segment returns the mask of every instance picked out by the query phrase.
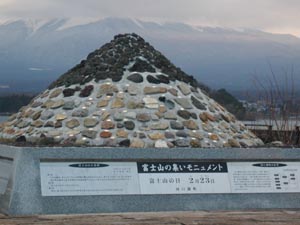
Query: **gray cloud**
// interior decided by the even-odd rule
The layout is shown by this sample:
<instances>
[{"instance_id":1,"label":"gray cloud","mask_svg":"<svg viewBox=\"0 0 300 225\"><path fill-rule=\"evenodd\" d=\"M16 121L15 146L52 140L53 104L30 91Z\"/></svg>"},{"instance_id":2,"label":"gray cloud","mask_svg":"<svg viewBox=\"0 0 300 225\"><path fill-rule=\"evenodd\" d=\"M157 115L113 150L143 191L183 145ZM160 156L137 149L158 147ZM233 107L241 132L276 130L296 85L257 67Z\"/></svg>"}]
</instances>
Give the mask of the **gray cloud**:
<instances>
[{"instance_id":1,"label":"gray cloud","mask_svg":"<svg viewBox=\"0 0 300 225\"><path fill-rule=\"evenodd\" d=\"M296 0L200 0L139 0L84 0L24 0L20 1L16 0L1 0L0 7L0 14L2 19L9 18L42 18L65 17L73 17L90 18L95 17L99 18L108 17L129 17L147 20L184 22L202 25L208 25L232 27L243 27L260 29L264 30L291 31L300 32L300 18L299 13L300 5L300 1Z\"/></svg>"}]
</instances>

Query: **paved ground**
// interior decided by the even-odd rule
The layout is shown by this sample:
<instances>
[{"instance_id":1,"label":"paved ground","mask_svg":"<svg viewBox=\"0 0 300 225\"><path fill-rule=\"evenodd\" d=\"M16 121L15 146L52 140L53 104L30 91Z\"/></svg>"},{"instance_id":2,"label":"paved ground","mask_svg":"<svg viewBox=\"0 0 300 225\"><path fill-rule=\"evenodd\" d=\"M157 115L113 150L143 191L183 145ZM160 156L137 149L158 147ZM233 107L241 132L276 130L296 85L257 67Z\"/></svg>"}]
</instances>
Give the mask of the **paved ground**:
<instances>
[{"instance_id":1,"label":"paved ground","mask_svg":"<svg viewBox=\"0 0 300 225\"><path fill-rule=\"evenodd\" d=\"M0 225L27 225L31 224L52 225L120 225L128 224L133 225L143 225L147 224L152 225L193 225L198 224L213 225L252 225L256 224L269 225L300 225L300 210L295 211L250 211L208 212L204 211L194 212L171 212L149 213L133 213L111 214L98 214L76 215L49 215L31 216L11 217L5 216L0 214Z\"/></svg>"}]
</instances>

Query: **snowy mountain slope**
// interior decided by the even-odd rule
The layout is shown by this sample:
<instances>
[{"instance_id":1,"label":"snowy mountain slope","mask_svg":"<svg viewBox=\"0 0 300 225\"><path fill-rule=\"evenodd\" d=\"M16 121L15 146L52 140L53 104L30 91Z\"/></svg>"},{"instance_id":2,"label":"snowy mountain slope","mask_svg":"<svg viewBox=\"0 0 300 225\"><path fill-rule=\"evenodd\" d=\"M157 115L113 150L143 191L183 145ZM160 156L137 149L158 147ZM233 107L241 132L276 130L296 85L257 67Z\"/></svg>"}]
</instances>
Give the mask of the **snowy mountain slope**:
<instances>
[{"instance_id":1,"label":"snowy mountain slope","mask_svg":"<svg viewBox=\"0 0 300 225\"><path fill-rule=\"evenodd\" d=\"M300 39L290 35L281 35L246 29L234 29L206 27L195 27L180 23L169 23L161 24L130 19L118 18L108 18L96 21L88 21L84 23L77 23L69 19L59 19L35 21L21 20L11 21L0 25L0 92L15 91L40 91L63 73L86 57L88 53L110 40L115 34L133 32L142 36L170 59L176 65L180 67L186 72L193 75L202 82L214 88L224 87L231 90L251 89L252 85L253 74L260 75L269 73L268 63L272 64L275 72L282 75L283 68L288 68L293 64L296 78L295 83L300 85Z\"/></svg>"}]
</instances>

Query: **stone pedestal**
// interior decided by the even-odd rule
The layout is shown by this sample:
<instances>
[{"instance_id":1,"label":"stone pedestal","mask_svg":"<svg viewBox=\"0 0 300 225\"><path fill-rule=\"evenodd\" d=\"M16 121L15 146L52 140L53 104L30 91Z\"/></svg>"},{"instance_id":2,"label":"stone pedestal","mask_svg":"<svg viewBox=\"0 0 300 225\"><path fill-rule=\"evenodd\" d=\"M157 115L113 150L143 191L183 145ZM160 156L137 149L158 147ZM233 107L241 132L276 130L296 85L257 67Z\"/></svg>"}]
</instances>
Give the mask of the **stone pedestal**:
<instances>
[{"instance_id":1,"label":"stone pedestal","mask_svg":"<svg viewBox=\"0 0 300 225\"><path fill-rule=\"evenodd\" d=\"M300 162L300 151L296 149L182 149L162 149L94 148L19 148L4 146L0 146L0 212L10 214L44 214L93 213L155 211L216 210L272 209L283 208L287 209L300 208L300 193L246 193L204 194L132 195L54 196L42 196L41 187L40 163L44 161L55 162L81 161L92 160L100 162L113 161L130 161L134 162L142 160L151 161L163 160L176 161L220 161L225 162L246 161L253 162L257 161L276 162L281 161L285 162L296 161Z\"/></svg>"}]
</instances>

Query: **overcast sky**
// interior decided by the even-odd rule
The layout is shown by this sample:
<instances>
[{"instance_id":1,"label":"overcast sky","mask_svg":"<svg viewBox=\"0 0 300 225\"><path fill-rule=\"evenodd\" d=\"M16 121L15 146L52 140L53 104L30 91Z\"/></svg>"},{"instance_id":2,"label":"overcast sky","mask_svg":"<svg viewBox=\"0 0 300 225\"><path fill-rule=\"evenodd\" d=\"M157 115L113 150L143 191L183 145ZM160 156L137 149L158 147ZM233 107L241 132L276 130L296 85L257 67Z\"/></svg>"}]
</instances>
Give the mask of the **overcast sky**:
<instances>
[{"instance_id":1,"label":"overcast sky","mask_svg":"<svg viewBox=\"0 0 300 225\"><path fill-rule=\"evenodd\" d=\"M195 25L201 25L218 26L236 28L251 28L280 33L291 33L300 36L300 0L0 0L0 19L3 20L19 18L42 19L64 17L78 18L84 20L88 18L121 17L127 17L145 20L152 20L161 22L170 21L183 22Z\"/></svg>"}]
</instances>

